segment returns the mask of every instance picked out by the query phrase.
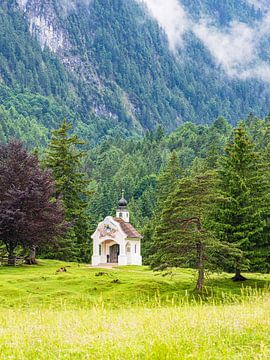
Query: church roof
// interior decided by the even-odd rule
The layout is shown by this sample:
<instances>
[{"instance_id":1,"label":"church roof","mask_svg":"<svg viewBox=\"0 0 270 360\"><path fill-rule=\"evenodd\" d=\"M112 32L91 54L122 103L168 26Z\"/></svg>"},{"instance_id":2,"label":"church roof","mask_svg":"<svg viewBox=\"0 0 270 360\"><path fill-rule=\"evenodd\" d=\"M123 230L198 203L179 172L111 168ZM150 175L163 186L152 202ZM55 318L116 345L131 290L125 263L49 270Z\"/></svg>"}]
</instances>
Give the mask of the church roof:
<instances>
[{"instance_id":1,"label":"church roof","mask_svg":"<svg viewBox=\"0 0 270 360\"><path fill-rule=\"evenodd\" d=\"M124 221L123 219L119 218L113 218L114 220L120 224L121 228L125 234L126 234L128 238L142 238L142 236L131 224Z\"/></svg>"}]
</instances>

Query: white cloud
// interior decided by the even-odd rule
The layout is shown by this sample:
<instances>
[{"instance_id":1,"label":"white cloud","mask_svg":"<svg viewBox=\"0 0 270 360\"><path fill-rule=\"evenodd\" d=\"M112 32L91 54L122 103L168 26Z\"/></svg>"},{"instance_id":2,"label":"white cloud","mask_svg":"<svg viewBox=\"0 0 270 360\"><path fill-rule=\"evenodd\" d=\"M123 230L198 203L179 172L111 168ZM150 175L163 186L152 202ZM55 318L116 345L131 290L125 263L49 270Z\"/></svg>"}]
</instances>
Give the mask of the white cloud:
<instances>
[{"instance_id":1,"label":"white cloud","mask_svg":"<svg viewBox=\"0 0 270 360\"><path fill-rule=\"evenodd\" d=\"M180 0L136 0L145 3L153 17L158 21L160 25L165 31L169 41L170 47L174 52L178 47L183 46L183 35L188 31L192 31L202 42L210 52L218 65L222 67L228 76L244 79L251 78L257 78L270 82L270 64L260 58L259 48L263 39L270 34L270 0L246 0L248 3L264 10L264 18L251 26L238 21L233 21L225 28L220 28L212 22L213 19L206 18L202 16L200 21L196 23L188 16L183 7Z\"/></svg>"},{"instance_id":2,"label":"white cloud","mask_svg":"<svg viewBox=\"0 0 270 360\"><path fill-rule=\"evenodd\" d=\"M157 20L160 25L166 32L171 50L175 51L177 47L182 45L182 37L185 32L189 28L190 24L188 17L184 9L178 0L136 0L145 4L154 18Z\"/></svg>"},{"instance_id":3,"label":"white cloud","mask_svg":"<svg viewBox=\"0 0 270 360\"><path fill-rule=\"evenodd\" d=\"M216 61L225 71L230 76L245 79L253 77L268 81L270 81L270 65L266 62L260 59L259 48L260 43L269 32L270 28L270 14L267 14L263 20L252 27L238 21L231 22L230 26L224 29L221 29L211 24L209 20L202 19L198 24L193 27L194 34L200 39L209 50Z\"/></svg>"}]
</instances>

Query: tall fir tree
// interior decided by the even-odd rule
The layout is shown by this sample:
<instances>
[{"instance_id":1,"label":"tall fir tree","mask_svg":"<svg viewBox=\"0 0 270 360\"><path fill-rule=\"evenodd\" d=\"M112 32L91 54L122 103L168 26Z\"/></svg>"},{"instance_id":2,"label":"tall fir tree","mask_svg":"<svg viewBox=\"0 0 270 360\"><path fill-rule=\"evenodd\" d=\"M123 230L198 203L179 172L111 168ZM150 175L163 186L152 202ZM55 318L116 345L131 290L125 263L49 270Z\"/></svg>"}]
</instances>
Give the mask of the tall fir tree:
<instances>
[{"instance_id":1,"label":"tall fir tree","mask_svg":"<svg viewBox=\"0 0 270 360\"><path fill-rule=\"evenodd\" d=\"M182 171L177 153L174 150L170 155L169 159L163 170L158 177L157 182L157 193L156 208L154 212L154 216L147 222L143 230L144 237L143 240L143 246L144 258L148 259L150 255L157 251L153 236L154 236L156 226L159 221L159 218L163 208L164 204L169 196L174 191L177 184L182 175Z\"/></svg>"},{"instance_id":2,"label":"tall fir tree","mask_svg":"<svg viewBox=\"0 0 270 360\"><path fill-rule=\"evenodd\" d=\"M232 142L225 148L225 155L222 159L219 171L219 187L221 198L217 206L215 226L218 237L222 240L235 245L241 252L241 256L236 256L234 265L235 271L234 281L242 281L246 279L241 274L241 270L247 269L254 254L260 246L264 225L263 213L265 205L264 188L264 181L260 167L260 160L259 156L254 150L254 145L251 141L242 123L234 131Z\"/></svg>"},{"instance_id":3,"label":"tall fir tree","mask_svg":"<svg viewBox=\"0 0 270 360\"><path fill-rule=\"evenodd\" d=\"M169 159L164 169L161 173L158 178L157 191L157 210L158 212L160 208L162 208L164 202L168 197L175 189L175 187L178 181L183 175L178 156L175 150L170 155Z\"/></svg>"},{"instance_id":4,"label":"tall fir tree","mask_svg":"<svg viewBox=\"0 0 270 360\"><path fill-rule=\"evenodd\" d=\"M209 221L216 198L215 183L215 173L207 173L193 178L185 178L179 181L175 190L166 200L163 205L163 209L158 220L156 228L154 241L156 250L151 263L152 267L159 269L164 269L170 267L178 267L183 266L196 268L198 272L198 276L196 286L196 290L201 292L203 287L205 275L205 268L211 268L217 265L220 252L228 251L228 247L221 243L215 238L210 230Z\"/></svg>"},{"instance_id":5,"label":"tall fir tree","mask_svg":"<svg viewBox=\"0 0 270 360\"><path fill-rule=\"evenodd\" d=\"M88 190L89 181L82 169L82 159L85 154L80 148L84 143L75 135L69 135L72 127L65 119L60 127L52 132L52 138L49 144L46 154L45 164L52 172L56 185L56 197L61 196L64 206L66 215L66 219L71 225L69 232L62 242L62 247L58 249L59 253L63 257L68 260L84 261L88 261L90 256L90 244L89 219L87 214L88 202L90 194Z\"/></svg>"},{"instance_id":6,"label":"tall fir tree","mask_svg":"<svg viewBox=\"0 0 270 360\"><path fill-rule=\"evenodd\" d=\"M266 118L266 127L264 137L264 146L262 150L262 163L260 164L261 180L260 188L261 202L261 215L264 221L264 228L260 240L257 244L255 251L253 252L252 265L252 270L256 271L260 271L269 272L270 268L270 121L269 123L270 117L269 114Z\"/></svg>"}]
</instances>

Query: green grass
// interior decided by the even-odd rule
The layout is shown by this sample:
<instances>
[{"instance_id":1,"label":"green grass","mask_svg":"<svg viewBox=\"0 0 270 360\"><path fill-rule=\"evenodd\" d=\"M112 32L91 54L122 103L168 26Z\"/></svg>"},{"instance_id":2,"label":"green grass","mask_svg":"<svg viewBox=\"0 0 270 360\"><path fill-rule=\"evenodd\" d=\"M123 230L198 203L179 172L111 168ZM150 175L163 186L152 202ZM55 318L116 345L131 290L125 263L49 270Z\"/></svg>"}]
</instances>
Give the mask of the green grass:
<instances>
[{"instance_id":1,"label":"green grass","mask_svg":"<svg viewBox=\"0 0 270 360\"><path fill-rule=\"evenodd\" d=\"M270 359L270 308L269 275L253 274L245 274L250 279L243 284L233 283L230 279L231 274L213 274L207 280L206 289L202 297L196 296L193 291L196 273L189 269L178 269L172 277L164 277L160 274L156 274L145 267L123 267L110 270L94 269L84 265L70 264L54 261L40 261L38 266L31 267L25 266L16 268L0 267L0 359L30 360L49 359L113 359L117 360L146 359ZM60 266L67 266L67 273L55 273ZM100 271L106 274L96 276Z\"/></svg>"}]
</instances>

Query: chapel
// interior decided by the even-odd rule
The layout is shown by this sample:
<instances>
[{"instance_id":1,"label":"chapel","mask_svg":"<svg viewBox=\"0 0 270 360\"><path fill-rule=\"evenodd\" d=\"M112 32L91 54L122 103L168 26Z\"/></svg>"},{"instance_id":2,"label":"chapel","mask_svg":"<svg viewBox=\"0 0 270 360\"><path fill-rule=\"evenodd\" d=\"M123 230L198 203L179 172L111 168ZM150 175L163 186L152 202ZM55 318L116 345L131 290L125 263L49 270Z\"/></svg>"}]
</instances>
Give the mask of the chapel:
<instances>
[{"instance_id":1,"label":"chapel","mask_svg":"<svg viewBox=\"0 0 270 360\"><path fill-rule=\"evenodd\" d=\"M128 204L123 194L118 204L118 208L116 212L116 217L108 216L100 223L92 236L93 242L93 247L92 266L98 266L108 264L113 264L121 266L128 265L142 265L141 248L141 241L142 237L138 231L130 224L130 215L127 206Z\"/></svg>"}]
</instances>

